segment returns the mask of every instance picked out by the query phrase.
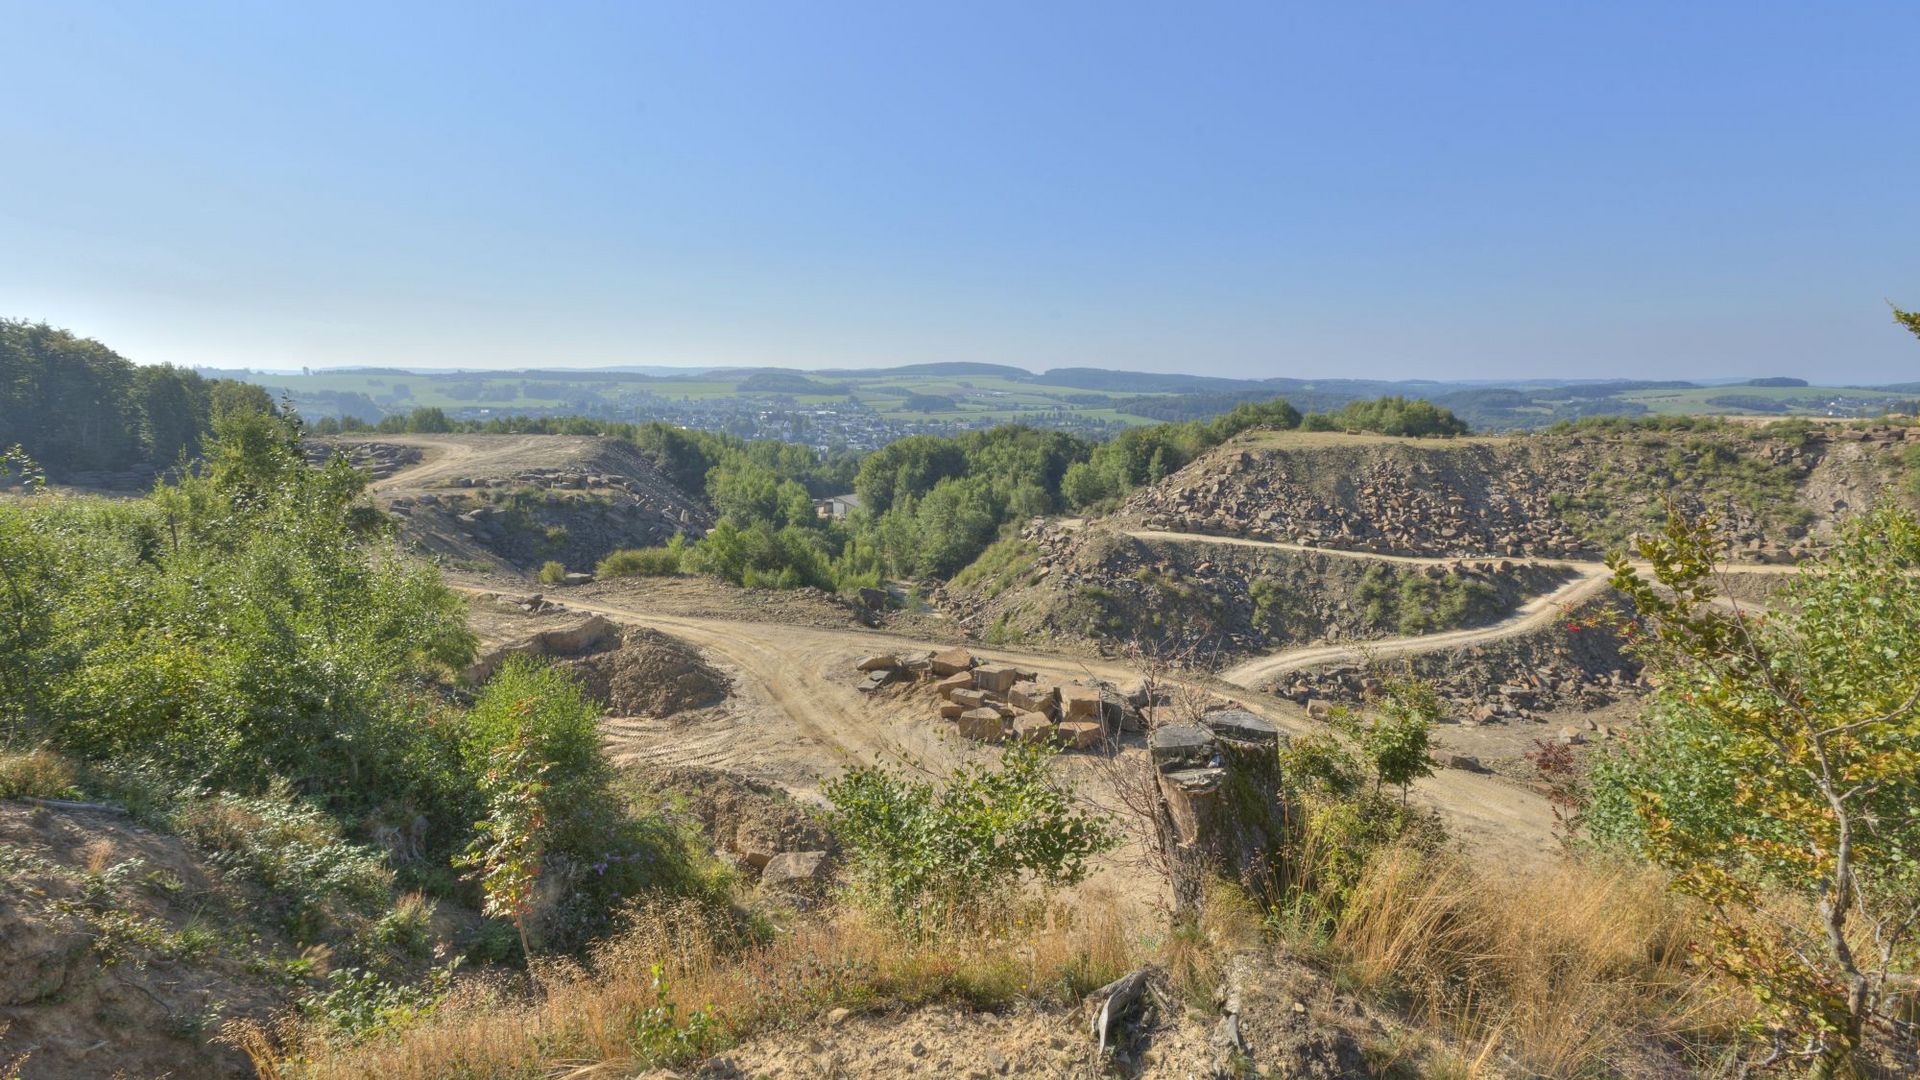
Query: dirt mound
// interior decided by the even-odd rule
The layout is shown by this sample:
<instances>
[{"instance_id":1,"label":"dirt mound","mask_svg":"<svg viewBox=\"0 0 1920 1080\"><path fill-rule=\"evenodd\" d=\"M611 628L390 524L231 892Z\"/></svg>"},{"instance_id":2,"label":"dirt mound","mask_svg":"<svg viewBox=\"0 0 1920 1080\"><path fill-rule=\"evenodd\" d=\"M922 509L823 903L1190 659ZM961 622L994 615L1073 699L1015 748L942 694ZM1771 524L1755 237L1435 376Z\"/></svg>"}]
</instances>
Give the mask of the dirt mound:
<instances>
[{"instance_id":1,"label":"dirt mound","mask_svg":"<svg viewBox=\"0 0 1920 1080\"><path fill-rule=\"evenodd\" d=\"M773 855L784 852L837 851L836 840L815 812L778 787L723 770L682 766L635 768L634 779L662 803L667 814L688 819L707 837L714 849L758 869Z\"/></svg>"},{"instance_id":2,"label":"dirt mound","mask_svg":"<svg viewBox=\"0 0 1920 1080\"><path fill-rule=\"evenodd\" d=\"M263 1019L287 994L262 975L293 952L270 931L248 921L260 898L227 880L181 839L157 834L116 813L0 802L0 1074L31 1080L72 1080L108 1076L250 1077L254 1073L240 1053L212 1041L225 1021L240 1018ZM224 944L212 944L209 927L246 927L259 958L233 955Z\"/></svg>"},{"instance_id":3,"label":"dirt mound","mask_svg":"<svg viewBox=\"0 0 1920 1080\"><path fill-rule=\"evenodd\" d=\"M694 648L672 636L647 628L629 627L617 647L565 661L592 697L614 715L662 718L687 710L713 706L724 700L732 686L726 676L708 664Z\"/></svg>"}]
</instances>

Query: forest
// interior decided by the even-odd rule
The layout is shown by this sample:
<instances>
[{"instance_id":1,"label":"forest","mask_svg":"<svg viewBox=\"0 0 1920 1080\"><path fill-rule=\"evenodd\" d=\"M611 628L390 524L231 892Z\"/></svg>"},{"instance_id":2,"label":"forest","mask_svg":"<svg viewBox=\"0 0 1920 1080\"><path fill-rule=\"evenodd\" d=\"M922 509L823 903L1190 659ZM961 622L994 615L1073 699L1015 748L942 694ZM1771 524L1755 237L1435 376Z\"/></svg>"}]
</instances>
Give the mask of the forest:
<instances>
[{"instance_id":1,"label":"forest","mask_svg":"<svg viewBox=\"0 0 1920 1080\"><path fill-rule=\"evenodd\" d=\"M18 445L56 479L82 473L167 468L199 455L216 415L239 409L263 410L272 407L268 393L257 385L226 379L206 379L192 371L167 365L137 365L98 342L44 324L0 318L0 447Z\"/></svg>"}]
</instances>

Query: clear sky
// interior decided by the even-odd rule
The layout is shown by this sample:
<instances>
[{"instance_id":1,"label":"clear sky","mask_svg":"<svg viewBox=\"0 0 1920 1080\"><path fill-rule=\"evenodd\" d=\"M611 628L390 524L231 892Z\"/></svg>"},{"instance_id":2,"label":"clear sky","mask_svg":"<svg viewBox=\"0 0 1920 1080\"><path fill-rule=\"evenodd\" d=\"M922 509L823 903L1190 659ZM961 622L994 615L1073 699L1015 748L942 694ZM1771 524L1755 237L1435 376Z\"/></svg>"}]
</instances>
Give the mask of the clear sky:
<instances>
[{"instance_id":1,"label":"clear sky","mask_svg":"<svg viewBox=\"0 0 1920 1080\"><path fill-rule=\"evenodd\" d=\"M1822 382L1920 379L1920 347L1893 325L1882 298L1920 306L1920 4L1658 3L950 3L244 4L0 0L0 315L41 319L99 338L136 360L281 368L365 363L472 367L646 364L849 366L952 360L1270 376L1486 377L1798 375Z\"/></svg>"}]
</instances>

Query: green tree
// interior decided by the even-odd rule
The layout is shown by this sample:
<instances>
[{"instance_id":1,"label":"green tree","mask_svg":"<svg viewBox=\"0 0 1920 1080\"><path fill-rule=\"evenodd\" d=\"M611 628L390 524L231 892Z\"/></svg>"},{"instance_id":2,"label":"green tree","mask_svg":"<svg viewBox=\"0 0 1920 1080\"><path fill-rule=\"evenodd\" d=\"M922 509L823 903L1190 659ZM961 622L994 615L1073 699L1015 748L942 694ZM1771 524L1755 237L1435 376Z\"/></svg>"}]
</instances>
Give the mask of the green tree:
<instances>
[{"instance_id":1,"label":"green tree","mask_svg":"<svg viewBox=\"0 0 1920 1080\"><path fill-rule=\"evenodd\" d=\"M1429 756L1432 727L1442 713L1437 693L1429 684L1409 679L1395 679L1387 682L1375 708L1362 719L1349 719L1351 730L1373 772L1376 792L1383 783L1400 787L1404 806L1412 781L1433 773L1432 761Z\"/></svg>"},{"instance_id":2,"label":"green tree","mask_svg":"<svg viewBox=\"0 0 1920 1080\"><path fill-rule=\"evenodd\" d=\"M1674 888L1705 899L1714 927L1713 960L1750 989L1772 1017L1774 1049L1810 1059L1816 1077L1849 1071L1870 1023L1887 1018L1914 989L1916 920L1920 914L1920 664L1920 522L1891 507L1879 507L1847 524L1829 554L1796 574L1763 617L1718 606L1714 560L1720 544L1709 523L1673 515L1663 534L1639 541L1650 577L1618 555L1613 561L1615 586L1631 598L1647 628L1636 646L1657 684L1644 735L1597 763L1586 821L1600 842L1627 848L1671 870Z\"/></svg>"},{"instance_id":3,"label":"green tree","mask_svg":"<svg viewBox=\"0 0 1920 1080\"><path fill-rule=\"evenodd\" d=\"M1905 327L1920 338L1920 312L1907 311L1891 305L1895 322Z\"/></svg>"}]
</instances>

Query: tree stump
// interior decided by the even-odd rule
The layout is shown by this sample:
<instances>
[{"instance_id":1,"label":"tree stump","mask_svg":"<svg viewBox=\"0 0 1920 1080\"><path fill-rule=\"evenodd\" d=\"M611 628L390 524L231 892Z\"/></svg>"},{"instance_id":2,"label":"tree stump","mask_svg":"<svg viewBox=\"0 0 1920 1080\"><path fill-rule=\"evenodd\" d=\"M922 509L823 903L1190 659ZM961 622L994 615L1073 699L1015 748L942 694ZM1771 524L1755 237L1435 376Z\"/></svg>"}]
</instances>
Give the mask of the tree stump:
<instances>
[{"instance_id":1,"label":"tree stump","mask_svg":"<svg viewBox=\"0 0 1920 1080\"><path fill-rule=\"evenodd\" d=\"M1256 897L1271 898L1278 894L1285 820L1278 752L1281 735L1271 724L1244 710L1221 710L1205 715L1203 725L1179 724L1156 728L1149 736L1149 750L1160 798L1159 832L1172 872L1176 917L1199 910L1209 880L1220 877L1240 884Z\"/></svg>"}]
</instances>

